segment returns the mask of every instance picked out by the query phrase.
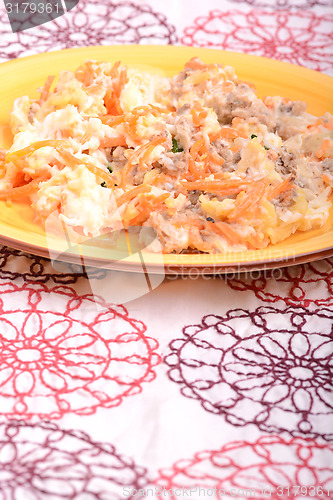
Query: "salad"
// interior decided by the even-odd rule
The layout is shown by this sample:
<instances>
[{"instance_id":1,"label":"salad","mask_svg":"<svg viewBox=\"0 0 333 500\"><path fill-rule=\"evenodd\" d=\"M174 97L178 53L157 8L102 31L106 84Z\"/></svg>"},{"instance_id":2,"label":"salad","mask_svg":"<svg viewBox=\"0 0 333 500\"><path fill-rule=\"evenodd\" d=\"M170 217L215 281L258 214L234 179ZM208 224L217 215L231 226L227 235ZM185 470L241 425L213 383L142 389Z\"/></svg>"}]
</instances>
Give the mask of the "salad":
<instances>
[{"instance_id":1,"label":"salad","mask_svg":"<svg viewBox=\"0 0 333 500\"><path fill-rule=\"evenodd\" d=\"M31 203L39 222L54 216L64 224L71 238L93 237L106 233L134 227L152 227L158 236L159 244L166 254L193 251L214 253L260 249L284 240L297 231L308 231L322 226L328 218L333 181L333 119L329 112L318 118L307 112L305 103L278 96L258 98L253 85L239 79L232 67L205 63L193 57L180 73L171 78L126 67L120 63L87 61L74 72L62 71L54 85L54 77L48 77L38 99L31 100L27 95L15 100L10 117L10 125L14 136L12 147L0 154L0 200Z\"/></svg>"}]
</instances>

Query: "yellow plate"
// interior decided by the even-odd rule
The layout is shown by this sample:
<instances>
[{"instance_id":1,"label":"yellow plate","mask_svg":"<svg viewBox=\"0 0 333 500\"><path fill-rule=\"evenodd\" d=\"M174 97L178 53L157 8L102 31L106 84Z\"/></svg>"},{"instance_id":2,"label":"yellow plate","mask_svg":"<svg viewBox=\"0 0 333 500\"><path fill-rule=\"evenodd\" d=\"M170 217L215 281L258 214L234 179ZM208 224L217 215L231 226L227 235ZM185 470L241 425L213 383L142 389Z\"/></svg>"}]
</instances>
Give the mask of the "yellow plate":
<instances>
[{"instance_id":1,"label":"yellow plate","mask_svg":"<svg viewBox=\"0 0 333 500\"><path fill-rule=\"evenodd\" d=\"M36 89L42 85L49 74L56 75L62 70L73 70L87 59L114 61L120 60L129 66L143 68L170 76L178 72L191 57L197 56L207 63L215 62L234 66L240 79L247 80L255 83L259 96L268 95L280 95L295 100L303 100L307 102L309 112L320 115L333 109L333 79L328 76L308 69L269 59L241 54L216 50L169 46L107 46L70 49L17 59L0 65L1 94L0 99L0 147L9 148L11 136L8 126L8 118L13 101L17 97L27 94L31 97L37 97ZM35 222L31 208L21 204L8 205L0 200L0 243L35 254L71 262L83 261L87 265L133 271L193 273L216 273L278 267L322 258L333 254L333 210L324 228L307 232L299 232L278 244L262 250L225 254L196 254L164 255L138 252L128 256L127 250L112 250L94 241L69 249L65 241L54 237L47 239L42 227Z\"/></svg>"}]
</instances>

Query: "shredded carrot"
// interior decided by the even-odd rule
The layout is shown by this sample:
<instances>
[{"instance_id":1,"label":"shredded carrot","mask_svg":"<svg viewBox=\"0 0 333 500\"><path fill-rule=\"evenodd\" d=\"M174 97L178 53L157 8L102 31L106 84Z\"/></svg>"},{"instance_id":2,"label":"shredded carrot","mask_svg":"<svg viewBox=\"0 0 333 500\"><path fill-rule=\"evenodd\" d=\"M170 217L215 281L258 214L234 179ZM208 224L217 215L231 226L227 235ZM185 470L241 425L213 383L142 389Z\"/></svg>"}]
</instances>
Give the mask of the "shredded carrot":
<instances>
[{"instance_id":1,"label":"shredded carrot","mask_svg":"<svg viewBox=\"0 0 333 500\"><path fill-rule=\"evenodd\" d=\"M190 236L189 241L190 239L190 248L194 249L198 249L201 252L211 253L212 248L211 244L204 241L198 232L198 230L199 229L190 227L189 232Z\"/></svg>"},{"instance_id":2,"label":"shredded carrot","mask_svg":"<svg viewBox=\"0 0 333 500\"><path fill-rule=\"evenodd\" d=\"M236 130L239 134L240 136L245 138L247 134L246 129L246 123L244 119L238 117L234 117L232 121L232 128Z\"/></svg>"},{"instance_id":3,"label":"shredded carrot","mask_svg":"<svg viewBox=\"0 0 333 500\"><path fill-rule=\"evenodd\" d=\"M68 145L68 141L64 140L46 140L40 141L35 142L28 146L22 149L10 152L6 154L6 162L10 161L14 161L19 158L29 155L33 153L37 150L41 148L50 146L56 148Z\"/></svg>"},{"instance_id":4,"label":"shredded carrot","mask_svg":"<svg viewBox=\"0 0 333 500\"><path fill-rule=\"evenodd\" d=\"M329 156L329 152L331 145L331 141L328 139L323 139L321 147L317 150L316 155L317 158L319 159L323 159L328 157Z\"/></svg>"},{"instance_id":5,"label":"shredded carrot","mask_svg":"<svg viewBox=\"0 0 333 500\"><path fill-rule=\"evenodd\" d=\"M37 180L34 180L27 184L23 186L8 188L0 191L0 199L7 199L19 201L29 196L37 190L39 186L40 180L41 179Z\"/></svg>"},{"instance_id":6,"label":"shredded carrot","mask_svg":"<svg viewBox=\"0 0 333 500\"><path fill-rule=\"evenodd\" d=\"M120 187L124 188L126 185L126 181L129 173L132 167L137 163L142 167L149 159L150 154L152 153L155 147L164 143L166 139L165 137L158 137L140 147L136 150L132 152L132 157L128 160L126 164L123 168L121 172L121 176Z\"/></svg>"},{"instance_id":7,"label":"shredded carrot","mask_svg":"<svg viewBox=\"0 0 333 500\"><path fill-rule=\"evenodd\" d=\"M314 131L318 130L319 126L321 125L330 130L333 130L333 118L327 119L320 117L312 124L307 127L309 131L313 132Z\"/></svg>"},{"instance_id":8,"label":"shredded carrot","mask_svg":"<svg viewBox=\"0 0 333 500\"><path fill-rule=\"evenodd\" d=\"M163 193L157 196L156 196L151 200L154 204L158 204L163 203L166 199L170 197L170 193L169 192L167 193Z\"/></svg>"},{"instance_id":9,"label":"shredded carrot","mask_svg":"<svg viewBox=\"0 0 333 500\"><path fill-rule=\"evenodd\" d=\"M140 118L140 117L149 115L150 114L156 117L170 112L170 110L150 104L151 105L145 106L139 106L133 109L125 124L125 130L130 136L133 140L138 140L138 135L137 128Z\"/></svg>"},{"instance_id":10,"label":"shredded carrot","mask_svg":"<svg viewBox=\"0 0 333 500\"><path fill-rule=\"evenodd\" d=\"M43 88L42 88L40 97L37 102L40 105L42 105L47 99L49 97L50 89L51 86L55 77L56 76L48 76L45 83Z\"/></svg>"},{"instance_id":11,"label":"shredded carrot","mask_svg":"<svg viewBox=\"0 0 333 500\"><path fill-rule=\"evenodd\" d=\"M192 104L191 113L192 117L194 126L199 127L200 127L204 124L205 120L207 117L208 113L207 109L204 109L202 105L201 105L199 101L195 101L193 105Z\"/></svg>"},{"instance_id":12,"label":"shredded carrot","mask_svg":"<svg viewBox=\"0 0 333 500\"><path fill-rule=\"evenodd\" d=\"M96 76L96 73L93 68L93 61L87 61L79 67L76 71L75 74L75 78L79 81L84 84L85 87L89 87L94 81Z\"/></svg>"},{"instance_id":13,"label":"shredded carrot","mask_svg":"<svg viewBox=\"0 0 333 500\"><path fill-rule=\"evenodd\" d=\"M190 149L190 153L192 157L196 157L199 153L201 150L205 155L207 152L207 146L205 141L204 138L201 138L195 142Z\"/></svg>"},{"instance_id":14,"label":"shredded carrot","mask_svg":"<svg viewBox=\"0 0 333 500\"><path fill-rule=\"evenodd\" d=\"M151 188L150 186L146 186L140 185L122 194L117 200L118 207L128 202L134 198L140 193L145 193L150 192Z\"/></svg>"},{"instance_id":15,"label":"shredded carrot","mask_svg":"<svg viewBox=\"0 0 333 500\"><path fill-rule=\"evenodd\" d=\"M214 222L207 221L207 227L212 231L221 235L226 239L228 243L232 245L236 245L242 243L242 239L240 235L228 224L224 222L218 222L212 223Z\"/></svg>"},{"instance_id":16,"label":"shredded carrot","mask_svg":"<svg viewBox=\"0 0 333 500\"><path fill-rule=\"evenodd\" d=\"M277 152L272 148L271 147L268 151L268 154L269 158L273 160L273 161L277 160L279 156Z\"/></svg>"},{"instance_id":17,"label":"shredded carrot","mask_svg":"<svg viewBox=\"0 0 333 500\"><path fill-rule=\"evenodd\" d=\"M230 150L234 152L235 153L241 150L242 146L240 145L236 145L234 144L230 146Z\"/></svg>"},{"instance_id":18,"label":"shredded carrot","mask_svg":"<svg viewBox=\"0 0 333 500\"><path fill-rule=\"evenodd\" d=\"M323 174L322 177L323 182L327 184L330 184L332 180L331 179L327 174Z\"/></svg>"},{"instance_id":19,"label":"shredded carrot","mask_svg":"<svg viewBox=\"0 0 333 500\"><path fill-rule=\"evenodd\" d=\"M132 114L132 115L126 123L125 125L126 129L126 131L131 138L135 140L137 140L137 127L140 117L140 115L138 114Z\"/></svg>"},{"instance_id":20,"label":"shredded carrot","mask_svg":"<svg viewBox=\"0 0 333 500\"><path fill-rule=\"evenodd\" d=\"M166 138L164 137L157 137L146 144L142 146L136 151L136 155L139 154L139 165L143 165L144 163L148 162L150 156L156 146L161 145L165 142Z\"/></svg>"},{"instance_id":21,"label":"shredded carrot","mask_svg":"<svg viewBox=\"0 0 333 500\"><path fill-rule=\"evenodd\" d=\"M205 223L207 222L203 220L198 217L188 217L187 220L188 225L192 228L192 227L196 227L194 228L201 230L205 228Z\"/></svg>"},{"instance_id":22,"label":"shredded carrot","mask_svg":"<svg viewBox=\"0 0 333 500\"><path fill-rule=\"evenodd\" d=\"M104 104L107 110L108 114L115 115L119 115L124 114L120 102L120 97L122 90L124 86L128 80L127 69L123 68L119 71L120 62L118 61L111 70L112 82L112 87L108 89L105 95L104 100Z\"/></svg>"},{"instance_id":23,"label":"shredded carrot","mask_svg":"<svg viewBox=\"0 0 333 500\"><path fill-rule=\"evenodd\" d=\"M119 125L125 121L125 115L113 116L115 115L110 115L106 114L108 115L100 115L99 118L102 122L102 123L107 125L111 127L115 127Z\"/></svg>"},{"instance_id":24,"label":"shredded carrot","mask_svg":"<svg viewBox=\"0 0 333 500\"><path fill-rule=\"evenodd\" d=\"M247 237L242 236L226 222L216 222L214 223L207 221L207 227L212 231L223 236L227 241L231 245L239 245L237 244L245 245L249 248L253 249L265 247L267 243L267 239L261 239L258 234L245 236Z\"/></svg>"},{"instance_id":25,"label":"shredded carrot","mask_svg":"<svg viewBox=\"0 0 333 500\"><path fill-rule=\"evenodd\" d=\"M294 186L293 182L293 178L294 177L290 176L281 183L276 186L269 189L267 194L267 198L269 199L273 199L279 195L283 192L291 190Z\"/></svg>"},{"instance_id":26,"label":"shredded carrot","mask_svg":"<svg viewBox=\"0 0 333 500\"><path fill-rule=\"evenodd\" d=\"M133 166L131 159L127 161L121 172L121 175L119 187L120 187L124 189L126 187L127 179L128 176Z\"/></svg>"},{"instance_id":27,"label":"shredded carrot","mask_svg":"<svg viewBox=\"0 0 333 500\"><path fill-rule=\"evenodd\" d=\"M82 143L80 144L84 144L87 140L88 142L92 137L92 131L90 130L86 130L86 131L83 135L80 141Z\"/></svg>"},{"instance_id":28,"label":"shredded carrot","mask_svg":"<svg viewBox=\"0 0 333 500\"><path fill-rule=\"evenodd\" d=\"M118 105L116 96L114 96L113 89L109 88L106 92L105 96L104 97L104 104L106 108L108 113L114 115L120 114L118 111Z\"/></svg>"},{"instance_id":29,"label":"shredded carrot","mask_svg":"<svg viewBox=\"0 0 333 500\"><path fill-rule=\"evenodd\" d=\"M212 134L209 135L210 141L212 142L219 139L234 139L238 137L241 137L246 138L246 136L244 132L240 130L236 130L232 128L226 127L222 127L218 133Z\"/></svg>"},{"instance_id":30,"label":"shredded carrot","mask_svg":"<svg viewBox=\"0 0 333 500\"><path fill-rule=\"evenodd\" d=\"M259 206L261 200L265 193L267 186L265 182L261 182L253 185L252 190L251 188L247 190L244 196L238 195L235 201L235 207L228 215L228 221L232 222L247 215L251 211Z\"/></svg>"},{"instance_id":31,"label":"shredded carrot","mask_svg":"<svg viewBox=\"0 0 333 500\"><path fill-rule=\"evenodd\" d=\"M197 166L193 156L190 155L188 158L188 172L196 179L200 179L202 176L204 172L198 167Z\"/></svg>"},{"instance_id":32,"label":"shredded carrot","mask_svg":"<svg viewBox=\"0 0 333 500\"><path fill-rule=\"evenodd\" d=\"M141 206L139 206L135 208L138 210L139 214L125 223L124 221L124 226L140 226L149 218L150 212L147 208L142 208Z\"/></svg>"},{"instance_id":33,"label":"shredded carrot","mask_svg":"<svg viewBox=\"0 0 333 500\"><path fill-rule=\"evenodd\" d=\"M192 182L180 182L187 190L198 190L209 193L214 193L221 196L232 194L236 194L243 190L247 185L251 184L251 181L246 181L234 179L229 179L224 181L222 180L200 180Z\"/></svg>"},{"instance_id":34,"label":"shredded carrot","mask_svg":"<svg viewBox=\"0 0 333 500\"><path fill-rule=\"evenodd\" d=\"M151 105L141 105L143 106L138 106L132 110L132 115L137 115L141 116L146 115L150 112L154 113L154 107L156 111L156 108L158 107Z\"/></svg>"},{"instance_id":35,"label":"shredded carrot","mask_svg":"<svg viewBox=\"0 0 333 500\"><path fill-rule=\"evenodd\" d=\"M202 137L195 142L190 149L189 153L188 162L188 171L196 180L200 179L208 174L207 169L209 169L211 162L221 165L224 163L224 160L216 154L208 152L208 148L205 139ZM203 162L200 167L196 165L196 160Z\"/></svg>"},{"instance_id":36,"label":"shredded carrot","mask_svg":"<svg viewBox=\"0 0 333 500\"><path fill-rule=\"evenodd\" d=\"M166 114L171 112L171 110L165 107L164 107L151 104L143 106L138 106L132 110L132 114L135 115L145 116L149 114L151 114L154 116L159 116L162 114Z\"/></svg>"},{"instance_id":37,"label":"shredded carrot","mask_svg":"<svg viewBox=\"0 0 333 500\"><path fill-rule=\"evenodd\" d=\"M121 135L117 137L106 137L100 141L100 147L106 148L110 148L118 146L126 146L126 140L124 136L122 135Z\"/></svg>"},{"instance_id":38,"label":"shredded carrot","mask_svg":"<svg viewBox=\"0 0 333 500\"><path fill-rule=\"evenodd\" d=\"M207 159L210 164L214 164L220 166L222 166L225 162L225 160L218 154L213 150L214 151L209 152L207 158Z\"/></svg>"},{"instance_id":39,"label":"shredded carrot","mask_svg":"<svg viewBox=\"0 0 333 500\"><path fill-rule=\"evenodd\" d=\"M170 196L170 193L163 193L160 195L151 198L152 194L148 193L147 195L143 193L139 193L138 198L138 203L136 207L139 212L139 214L128 222L130 226L141 224L147 220L152 212L159 212L165 209L164 201Z\"/></svg>"},{"instance_id":40,"label":"shredded carrot","mask_svg":"<svg viewBox=\"0 0 333 500\"><path fill-rule=\"evenodd\" d=\"M103 179L106 183L108 187L112 187L114 186L114 182L110 179L110 175L98 167L94 165L92 165L87 162L83 162L86 167L90 172L94 174L101 179Z\"/></svg>"},{"instance_id":41,"label":"shredded carrot","mask_svg":"<svg viewBox=\"0 0 333 500\"><path fill-rule=\"evenodd\" d=\"M75 167L81 165L85 165L89 171L105 181L108 187L110 184L114 185L114 183L112 182L109 174L100 168L74 156L73 154L67 151L62 149L58 149L58 152L67 166Z\"/></svg>"}]
</instances>

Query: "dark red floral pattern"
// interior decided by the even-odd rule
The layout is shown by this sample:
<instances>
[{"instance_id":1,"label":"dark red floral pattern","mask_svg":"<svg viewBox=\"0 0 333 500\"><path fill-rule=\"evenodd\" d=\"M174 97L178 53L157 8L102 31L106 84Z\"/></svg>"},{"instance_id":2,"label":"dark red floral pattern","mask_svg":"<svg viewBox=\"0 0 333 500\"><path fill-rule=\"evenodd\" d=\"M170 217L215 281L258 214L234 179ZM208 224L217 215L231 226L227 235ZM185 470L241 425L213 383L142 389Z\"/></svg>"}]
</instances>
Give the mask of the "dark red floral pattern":
<instances>
[{"instance_id":1,"label":"dark red floral pattern","mask_svg":"<svg viewBox=\"0 0 333 500\"><path fill-rule=\"evenodd\" d=\"M62 262L57 262L54 267L50 260L34 255L28 254L5 246L0 248L0 278L13 280L21 277L24 281L45 283L50 280L58 284L72 284L77 282L80 278L87 279L102 279L106 277L107 271L103 269L93 268L83 269L83 267L73 264Z\"/></svg>"},{"instance_id":2,"label":"dark red floral pattern","mask_svg":"<svg viewBox=\"0 0 333 500\"><path fill-rule=\"evenodd\" d=\"M261 271L243 274L238 277L225 277L226 283L233 289L239 291L253 291L257 298L266 302L275 302L282 299L287 305L303 305L307 307L313 304L317 306L328 306L333 305L333 257L325 260L269 271Z\"/></svg>"},{"instance_id":3,"label":"dark red floral pattern","mask_svg":"<svg viewBox=\"0 0 333 500\"><path fill-rule=\"evenodd\" d=\"M121 456L111 444L93 442L87 434L77 431L63 430L53 423L43 423L36 425L32 425L21 422L14 422L0 425L0 499L5 500L9 499L50 500L66 499L71 500L113 500L123 498L123 487L138 489L144 487L147 483L146 470L136 465L131 458Z\"/></svg>"},{"instance_id":4,"label":"dark red floral pattern","mask_svg":"<svg viewBox=\"0 0 333 500\"><path fill-rule=\"evenodd\" d=\"M314 7L333 7L333 4L332 0L274 0L274 4L268 0L229 0L232 2L244 4L248 4L254 7L265 8L272 8L273 5L275 9L292 9L296 8L301 9L308 9Z\"/></svg>"},{"instance_id":5,"label":"dark red floral pattern","mask_svg":"<svg viewBox=\"0 0 333 500\"><path fill-rule=\"evenodd\" d=\"M71 288L61 286L50 289L41 284L19 286L8 283L0 285L0 414L12 418L29 418L36 416L43 418L61 418L64 414L73 412L81 415L94 413L99 407L110 407L119 405L124 397L141 393L143 383L151 381L155 378L154 366L161 361L156 351L158 346L157 341L145 335L146 328L143 323L129 317L127 310L122 306L110 306L100 299L90 296L78 297Z\"/></svg>"},{"instance_id":6,"label":"dark red floral pattern","mask_svg":"<svg viewBox=\"0 0 333 500\"><path fill-rule=\"evenodd\" d=\"M74 9L55 20L20 33L12 34L9 22L0 25L0 60L5 60L33 54L66 48L97 45L126 44L130 43L157 44L174 44L177 40L175 29L168 21L164 15L154 10L148 5L127 1L118 2L106 0L91 0L87 1L80 1ZM5 15L4 10L1 15Z\"/></svg>"},{"instance_id":7,"label":"dark red floral pattern","mask_svg":"<svg viewBox=\"0 0 333 500\"><path fill-rule=\"evenodd\" d=\"M294 12L287 11L259 10L253 10L246 12L238 10L227 11L213 10L206 16L195 19L194 24L186 28L181 41L186 45L190 45L217 48L236 51L258 55L306 66L324 72L332 71L333 58L332 45L333 34L332 29L333 15L329 13L322 15L318 15L313 12L302 10Z\"/></svg>"},{"instance_id":8,"label":"dark red floral pattern","mask_svg":"<svg viewBox=\"0 0 333 500\"><path fill-rule=\"evenodd\" d=\"M196 453L192 459L178 461L170 469L162 470L154 483L167 490L179 488L194 488L199 486L203 489L201 497L205 493L204 489L221 491L217 498L231 498L242 499L251 497L248 490L252 490L251 498L262 500L269 498L274 499L302 498L306 499L321 498L333 498L333 444L320 444L312 440L295 439L286 440L278 436L265 436L253 443L242 441L227 444L220 449L203 451ZM176 498L175 495L168 498ZM297 490L297 486L302 487Z\"/></svg>"},{"instance_id":9,"label":"dark red floral pattern","mask_svg":"<svg viewBox=\"0 0 333 500\"><path fill-rule=\"evenodd\" d=\"M294 436L319 437L328 440L333 439L333 364L333 311L325 308L312 312L300 307L281 311L272 307L261 307L252 312L241 309L230 310L224 317L212 315L205 316L200 324L184 328L182 337L170 343L171 354L166 357L166 363L170 366L169 377L181 386L182 395L198 400L205 410L225 417L228 422L235 426L243 426L250 423L254 424L264 431L276 433L285 431Z\"/></svg>"}]
</instances>

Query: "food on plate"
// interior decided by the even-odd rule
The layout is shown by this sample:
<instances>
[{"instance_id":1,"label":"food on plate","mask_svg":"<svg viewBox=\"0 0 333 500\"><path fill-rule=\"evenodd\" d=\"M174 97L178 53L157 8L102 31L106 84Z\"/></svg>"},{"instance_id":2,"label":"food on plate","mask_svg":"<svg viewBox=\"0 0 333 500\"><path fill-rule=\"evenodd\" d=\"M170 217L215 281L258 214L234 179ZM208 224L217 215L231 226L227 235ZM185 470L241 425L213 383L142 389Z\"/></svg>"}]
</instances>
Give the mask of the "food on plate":
<instances>
[{"instance_id":1,"label":"food on plate","mask_svg":"<svg viewBox=\"0 0 333 500\"><path fill-rule=\"evenodd\" d=\"M107 62L86 61L75 72L63 71L54 85L53 77L48 77L38 99L31 100L27 95L16 99L10 117L10 124L14 137L12 146L1 154L0 200L30 202L40 222L56 215L71 236L91 237L125 228L148 226L155 230L164 253L195 251L214 253L260 249L283 240L298 230L303 231L321 227L328 218L333 180L333 119L329 112L318 118L307 112L305 103L282 97L258 98L253 85L238 78L232 67L205 63L193 57L180 73L171 78ZM158 250L152 243L149 250Z\"/></svg>"}]
</instances>

